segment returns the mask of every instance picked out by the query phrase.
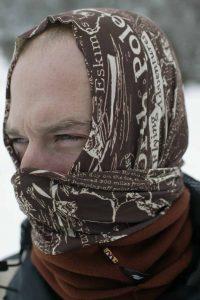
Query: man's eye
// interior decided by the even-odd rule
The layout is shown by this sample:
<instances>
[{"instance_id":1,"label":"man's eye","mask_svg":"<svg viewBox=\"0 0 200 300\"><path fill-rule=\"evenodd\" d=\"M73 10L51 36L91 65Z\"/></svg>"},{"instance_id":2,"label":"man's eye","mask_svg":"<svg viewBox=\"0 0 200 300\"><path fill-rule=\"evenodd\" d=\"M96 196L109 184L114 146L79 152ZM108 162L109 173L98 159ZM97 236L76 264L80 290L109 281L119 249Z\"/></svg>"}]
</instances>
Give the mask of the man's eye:
<instances>
[{"instance_id":1,"label":"man's eye","mask_svg":"<svg viewBox=\"0 0 200 300\"><path fill-rule=\"evenodd\" d=\"M85 139L85 137L79 136L74 136L66 134L61 134L63 135L56 135L55 137L55 141L62 140L66 141L64 140L70 140L74 141L81 140Z\"/></svg>"},{"instance_id":2,"label":"man's eye","mask_svg":"<svg viewBox=\"0 0 200 300\"><path fill-rule=\"evenodd\" d=\"M86 139L86 137L80 136L75 136L66 134L62 134L60 135L56 135L55 137L55 141L77 141ZM23 138L14 138L10 140L13 142L11 143L16 144L27 144L28 142L29 141Z\"/></svg>"},{"instance_id":3,"label":"man's eye","mask_svg":"<svg viewBox=\"0 0 200 300\"><path fill-rule=\"evenodd\" d=\"M29 142L25 139L21 138L14 138L10 140L13 142L11 143L16 144L25 144Z\"/></svg>"}]
</instances>

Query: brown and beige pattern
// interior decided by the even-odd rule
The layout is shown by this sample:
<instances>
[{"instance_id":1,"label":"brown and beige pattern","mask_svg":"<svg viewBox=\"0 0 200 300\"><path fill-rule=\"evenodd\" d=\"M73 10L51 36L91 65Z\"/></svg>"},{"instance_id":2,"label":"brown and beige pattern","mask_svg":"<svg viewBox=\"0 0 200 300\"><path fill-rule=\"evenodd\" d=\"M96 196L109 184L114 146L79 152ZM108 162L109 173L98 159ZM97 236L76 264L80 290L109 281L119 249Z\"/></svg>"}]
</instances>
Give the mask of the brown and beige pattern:
<instances>
[{"instance_id":1,"label":"brown and beige pattern","mask_svg":"<svg viewBox=\"0 0 200 300\"><path fill-rule=\"evenodd\" d=\"M150 20L133 12L121 11L114 9L98 8L100 9L82 9L48 16L38 25L18 37L15 44L15 50L8 74L6 96L7 100L4 123L4 141L17 169L12 179L17 199L21 209L28 217L32 225L32 238L35 245L42 251L49 254L57 254L70 250L94 244L102 244L119 239L129 235L154 222L167 211L181 194L184 188L181 169L183 162L182 157L187 147L188 139L188 131L180 71L172 48L163 32ZM55 22L65 24L71 24L77 44L83 54L88 72L92 98L92 118L90 134L80 155L66 176L45 170L20 169L20 164L15 153L11 142L5 132L5 126L9 114L10 100L10 82L13 70L24 44L31 37L42 33L48 27Z\"/></svg>"}]
</instances>

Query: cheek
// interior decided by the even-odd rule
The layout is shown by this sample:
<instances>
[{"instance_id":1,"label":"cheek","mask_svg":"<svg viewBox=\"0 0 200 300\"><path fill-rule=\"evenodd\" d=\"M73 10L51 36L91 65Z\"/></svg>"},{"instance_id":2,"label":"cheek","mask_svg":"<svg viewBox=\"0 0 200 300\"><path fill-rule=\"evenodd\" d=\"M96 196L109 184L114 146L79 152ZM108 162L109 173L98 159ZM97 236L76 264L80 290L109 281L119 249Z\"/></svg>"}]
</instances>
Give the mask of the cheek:
<instances>
[{"instance_id":1,"label":"cheek","mask_svg":"<svg viewBox=\"0 0 200 300\"><path fill-rule=\"evenodd\" d=\"M79 155L81 151L81 150L71 153L69 153L69 152L61 154L62 153L55 155L51 156L50 160L49 161L49 165L48 167L57 172L63 173L66 174L71 168L74 162L75 162Z\"/></svg>"},{"instance_id":2,"label":"cheek","mask_svg":"<svg viewBox=\"0 0 200 300\"><path fill-rule=\"evenodd\" d=\"M48 170L64 174L65 175L71 168L73 164L76 160L82 151L82 147L59 147L51 149L45 148L39 148L35 147L32 148L22 144L23 145L18 145L14 147L16 153L18 157L19 161L23 166L25 165L29 167L35 167L39 169L48 169Z\"/></svg>"}]
</instances>

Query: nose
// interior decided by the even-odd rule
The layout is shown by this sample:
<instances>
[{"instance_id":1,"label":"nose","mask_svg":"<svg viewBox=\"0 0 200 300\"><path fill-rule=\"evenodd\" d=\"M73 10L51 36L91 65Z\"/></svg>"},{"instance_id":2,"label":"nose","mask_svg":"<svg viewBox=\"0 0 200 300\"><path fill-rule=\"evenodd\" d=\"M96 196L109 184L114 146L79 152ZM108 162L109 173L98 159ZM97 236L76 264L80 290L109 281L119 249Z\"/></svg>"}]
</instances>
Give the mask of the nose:
<instances>
[{"instance_id":1,"label":"nose","mask_svg":"<svg viewBox=\"0 0 200 300\"><path fill-rule=\"evenodd\" d=\"M20 169L25 168L30 168L46 170L53 172L61 173L62 175L66 175L74 162L67 158L67 153L61 156L57 151L55 152L49 151L47 145L39 142L29 142L29 143L23 155L22 156L20 165Z\"/></svg>"},{"instance_id":2,"label":"nose","mask_svg":"<svg viewBox=\"0 0 200 300\"><path fill-rule=\"evenodd\" d=\"M29 143L25 151L21 160L20 167L20 169L25 168L48 169L49 171L49 161L51 161L47 152L44 148L37 144L34 144L29 142Z\"/></svg>"}]
</instances>

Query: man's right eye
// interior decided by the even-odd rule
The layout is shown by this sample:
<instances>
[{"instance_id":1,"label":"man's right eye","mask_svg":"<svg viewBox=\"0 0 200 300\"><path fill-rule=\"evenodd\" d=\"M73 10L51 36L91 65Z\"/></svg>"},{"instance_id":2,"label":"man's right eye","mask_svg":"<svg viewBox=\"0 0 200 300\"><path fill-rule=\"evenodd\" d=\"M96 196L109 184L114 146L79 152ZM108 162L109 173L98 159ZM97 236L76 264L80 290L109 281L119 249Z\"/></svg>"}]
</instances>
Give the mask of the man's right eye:
<instances>
[{"instance_id":1,"label":"man's right eye","mask_svg":"<svg viewBox=\"0 0 200 300\"><path fill-rule=\"evenodd\" d=\"M16 144L25 144L29 142L25 139L23 138L14 138L10 140L13 142L11 143Z\"/></svg>"}]
</instances>

